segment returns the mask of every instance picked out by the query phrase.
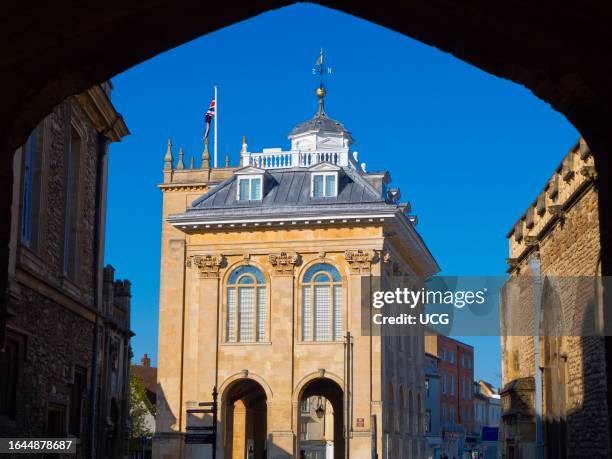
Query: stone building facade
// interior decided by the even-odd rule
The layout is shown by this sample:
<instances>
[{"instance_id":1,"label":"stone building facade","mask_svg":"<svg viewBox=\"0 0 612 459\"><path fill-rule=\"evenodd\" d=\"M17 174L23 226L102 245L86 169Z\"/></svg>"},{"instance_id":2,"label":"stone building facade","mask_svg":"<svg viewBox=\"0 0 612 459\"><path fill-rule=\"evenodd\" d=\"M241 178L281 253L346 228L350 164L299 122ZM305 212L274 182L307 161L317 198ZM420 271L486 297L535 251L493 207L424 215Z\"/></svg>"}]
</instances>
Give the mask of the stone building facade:
<instances>
[{"instance_id":1,"label":"stone building facade","mask_svg":"<svg viewBox=\"0 0 612 459\"><path fill-rule=\"evenodd\" d=\"M344 458L347 448L353 458L371 458L374 451L381 457L416 458L424 455L424 347L422 335L400 337L372 336L367 327L362 333L362 315L370 314L370 291L384 278L400 272L428 278L439 269L408 216L409 206L398 202L399 190L387 188L391 177L386 172L368 173L357 161L357 153L350 151L352 134L325 114L323 104L324 88L318 88L319 110L314 117L291 130L291 150L266 149L262 152L250 152L244 139L238 167L211 168L208 148L205 144L201 168L186 167L182 150L176 163L170 142L164 161L163 211L157 411L154 458L207 457L208 446L185 443L185 435L210 418L199 419L187 411L210 399L213 386L219 389L217 458L247 458L252 445L254 458L298 458L301 450L300 407L304 399L323 397L333 412L333 458Z\"/></svg>"},{"instance_id":2,"label":"stone building facade","mask_svg":"<svg viewBox=\"0 0 612 459\"><path fill-rule=\"evenodd\" d=\"M600 239L597 180L593 156L587 144L581 138L570 150L536 199L508 234L510 280L506 286L500 308L502 339L502 421L500 427L500 448L507 458L547 457L552 458L579 457L609 457L607 388L601 303Z\"/></svg>"},{"instance_id":3,"label":"stone building facade","mask_svg":"<svg viewBox=\"0 0 612 459\"><path fill-rule=\"evenodd\" d=\"M95 457L116 457L120 449L107 446L107 439L115 439L120 448L125 429L123 380L129 357L129 283L117 281L103 273L104 222L108 144L119 140L129 132L110 101L111 84L105 83L76 96L67 99L53 110L34 130L26 143L15 152L9 275L7 334L0 355L0 435L23 437L71 436L76 439L80 457L88 457L92 449Z\"/></svg>"}]
</instances>

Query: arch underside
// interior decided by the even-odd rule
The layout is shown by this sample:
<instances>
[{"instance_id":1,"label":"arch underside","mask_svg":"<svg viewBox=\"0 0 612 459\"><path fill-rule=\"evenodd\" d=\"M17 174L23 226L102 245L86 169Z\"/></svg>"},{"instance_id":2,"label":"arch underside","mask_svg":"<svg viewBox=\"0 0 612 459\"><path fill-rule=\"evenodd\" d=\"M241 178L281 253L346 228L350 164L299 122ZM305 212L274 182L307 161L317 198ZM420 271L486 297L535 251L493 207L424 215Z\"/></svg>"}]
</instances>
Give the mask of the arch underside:
<instances>
[{"instance_id":1,"label":"arch underside","mask_svg":"<svg viewBox=\"0 0 612 459\"><path fill-rule=\"evenodd\" d=\"M612 43L612 32L609 27L610 7L605 1L580 4L580 14L575 14L576 4L558 5L552 10L547 4L535 2L500 4L495 2L446 0L371 3L324 0L316 3L371 21L445 51L488 72L524 85L565 115L585 136L594 151L601 151L604 146L597 136L608 137L604 120L609 119L612 94L607 78L611 66L605 43ZM51 5L28 5L15 1L8 2L0 31L2 42L12 44L4 49L1 66L4 82L0 126L2 143L9 154L22 143L33 126L64 98L82 91L164 51L198 37L261 13L295 3L290 1L246 2L240 1L206 4L193 0L176 3L165 0L121 2L111 0L74 10L69 2L55 2ZM36 36L24 23L37 23Z\"/></svg>"}]
</instances>

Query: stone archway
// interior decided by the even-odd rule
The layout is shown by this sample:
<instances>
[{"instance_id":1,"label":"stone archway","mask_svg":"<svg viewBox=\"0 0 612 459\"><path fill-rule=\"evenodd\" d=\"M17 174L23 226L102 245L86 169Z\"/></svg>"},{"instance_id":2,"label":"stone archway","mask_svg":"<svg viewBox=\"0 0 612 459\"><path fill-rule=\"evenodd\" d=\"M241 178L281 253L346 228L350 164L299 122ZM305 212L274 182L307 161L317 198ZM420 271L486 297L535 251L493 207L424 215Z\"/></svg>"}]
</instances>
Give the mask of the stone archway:
<instances>
[{"instance_id":1,"label":"stone archway","mask_svg":"<svg viewBox=\"0 0 612 459\"><path fill-rule=\"evenodd\" d=\"M226 390L222 398L222 419L221 423L222 433L222 442L223 458L228 459L263 459L267 457L267 397L264 388L254 380L245 378L234 381Z\"/></svg>"},{"instance_id":2,"label":"stone archway","mask_svg":"<svg viewBox=\"0 0 612 459\"><path fill-rule=\"evenodd\" d=\"M612 275L612 137L609 128L612 111L612 91L608 79L612 68L607 43L612 42L612 30L609 26L612 6L606 2L558 4L553 9L545 2L500 2L451 0L360 2L318 0L318 4L331 7L376 23L443 50L487 72L522 84L566 116L583 135L594 152L599 176L598 180L602 255L602 275ZM12 190L12 153L24 142L28 132L59 102L164 51L202 35L269 10L295 3L288 0L249 2L238 0L219 2L152 0L133 0L128 3L111 0L88 4L86 8L75 8L73 2L36 3L12 0L3 4L5 13L0 21L0 40L5 44L0 65L2 75L0 117L0 266L0 292L6 291L9 254ZM604 293L604 322L612 324L612 290ZM612 380L612 338L606 339L607 380ZM4 330L6 300L3 292L0 301L0 343ZM612 406L612 390L608 389L608 404Z\"/></svg>"},{"instance_id":3,"label":"stone archway","mask_svg":"<svg viewBox=\"0 0 612 459\"><path fill-rule=\"evenodd\" d=\"M341 459L345 458L344 419L344 397L342 389L336 382L328 378L317 378L307 383L302 389L298 401L299 410L297 436L297 457L308 459ZM310 429L303 429L307 425Z\"/></svg>"}]
</instances>

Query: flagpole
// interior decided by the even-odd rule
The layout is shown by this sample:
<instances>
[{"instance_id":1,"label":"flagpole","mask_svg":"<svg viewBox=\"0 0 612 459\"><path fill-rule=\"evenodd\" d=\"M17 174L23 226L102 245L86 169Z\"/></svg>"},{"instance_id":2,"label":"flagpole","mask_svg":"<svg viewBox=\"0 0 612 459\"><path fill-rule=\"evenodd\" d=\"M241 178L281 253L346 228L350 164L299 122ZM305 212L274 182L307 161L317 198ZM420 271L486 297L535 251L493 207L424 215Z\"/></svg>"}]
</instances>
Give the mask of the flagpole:
<instances>
[{"instance_id":1,"label":"flagpole","mask_svg":"<svg viewBox=\"0 0 612 459\"><path fill-rule=\"evenodd\" d=\"M217 148L218 140L217 129L219 113L218 92L218 86L214 84L214 97L215 103L214 126L214 144L213 149L214 151L213 156L213 160L214 168L218 168L217 157Z\"/></svg>"}]
</instances>

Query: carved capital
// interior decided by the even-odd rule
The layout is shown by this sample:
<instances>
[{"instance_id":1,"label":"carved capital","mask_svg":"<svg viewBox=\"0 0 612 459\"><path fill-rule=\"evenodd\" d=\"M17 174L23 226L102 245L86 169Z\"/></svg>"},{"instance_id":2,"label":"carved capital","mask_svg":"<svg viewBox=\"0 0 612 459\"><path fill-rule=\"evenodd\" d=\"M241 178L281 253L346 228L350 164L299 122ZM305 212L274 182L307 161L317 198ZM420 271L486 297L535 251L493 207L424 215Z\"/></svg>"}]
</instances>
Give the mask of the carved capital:
<instances>
[{"instance_id":1,"label":"carved capital","mask_svg":"<svg viewBox=\"0 0 612 459\"><path fill-rule=\"evenodd\" d=\"M270 254L268 257L270 263L273 267L276 274L281 275L292 275L295 267L300 264L300 258L299 254L295 253L280 252L279 254Z\"/></svg>"},{"instance_id":2,"label":"carved capital","mask_svg":"<svg viewBox=\"0 0 612 459\"><path fill-rule=\"evenodd\" d=\"M345 258L349 265L352 273L361 274L367 274L370 272L372 263L374 263L379 260L375 252L360 250L345 250Z\"/></svg>"},{"instance_id":3,"label":"carved capital","mask_svg":"<svg viewBox=\"0 0 612 459\"><path fill-rule=\"evenodd\" d=\"M192 255L186 261L186 266L190 268L192 267L197 269L201 276L207 278L217 278L219 275L219 269L224 265L225 259L222 255L206 255L202 256L198 255Z\"/></svg>"}]
</instances>

